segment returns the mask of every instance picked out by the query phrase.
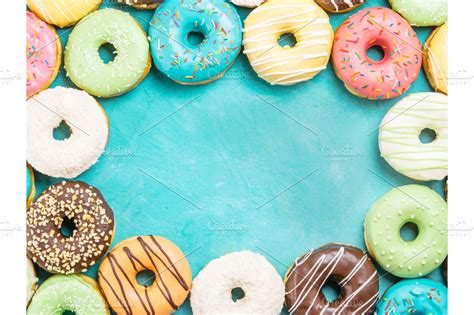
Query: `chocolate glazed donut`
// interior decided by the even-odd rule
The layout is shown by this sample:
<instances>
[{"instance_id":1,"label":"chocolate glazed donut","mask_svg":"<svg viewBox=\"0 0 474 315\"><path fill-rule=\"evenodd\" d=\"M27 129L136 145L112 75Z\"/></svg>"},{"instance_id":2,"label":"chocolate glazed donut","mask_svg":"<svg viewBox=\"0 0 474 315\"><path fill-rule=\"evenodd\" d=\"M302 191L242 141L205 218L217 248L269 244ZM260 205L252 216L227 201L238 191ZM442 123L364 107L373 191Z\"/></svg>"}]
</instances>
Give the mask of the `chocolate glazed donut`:
<instances>
[{"instance_id":1,"label":"chocolate glazed donut","mask_svg":"<svg viewBox=\"0 0 474 315\"><path fill-rule=\"evenodd\" d=\"M157 8L164 0L119 0L116 2L123 3L124 3L138 9L152 10Z\"/></svg>"},{"instance_id":2,"label":"chocolate glazed donut","mask_svg":"<svg viewBox=\"0 0 474 315\"><path fill-rule=\"evenodd\" d=\"M364 0L315 0L315 2L325 10L332 13L342 13L350 11L360 6L360 5L364 3Z\"/></svg>"},{"instance_id":3,"label":"chocolate glazed donut","mask_svg":"<svg viewBox=\"0 0 474 315\"><path fill-rule=\"evenodd\" d=\"M370 313L378 298L379 286L379 279L376 269L367 254L357 248L342 244L331 243L315 250L310 251L297 259L289 269L285 278L285 285L286 289L285 304L291 314L351 314L358 315ZM322 292L322 287L330 280L337 282L341 292L339 298L329 303Z\"/></svg>"}]
</instances>

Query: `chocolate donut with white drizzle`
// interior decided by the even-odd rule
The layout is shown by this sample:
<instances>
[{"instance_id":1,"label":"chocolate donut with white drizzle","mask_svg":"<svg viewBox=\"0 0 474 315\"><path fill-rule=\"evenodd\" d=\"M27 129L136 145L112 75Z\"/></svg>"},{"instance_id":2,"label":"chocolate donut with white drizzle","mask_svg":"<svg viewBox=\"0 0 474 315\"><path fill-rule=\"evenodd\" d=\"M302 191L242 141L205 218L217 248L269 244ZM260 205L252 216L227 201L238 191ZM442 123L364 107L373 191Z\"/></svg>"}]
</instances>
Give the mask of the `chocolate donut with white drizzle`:
<instances>
[{"instance_id":1,"label":"chocolate donut with white drizzle","mask_svg":"<svg viewBox=\"0 0 474 315\"><path fill-rule=\"evenodd\" d=\"M364 0L315 0L316 4L317 4L322 7L325 11L333 13L344 13L355 9L364 3Z\"/></svg>"},{"instance_id":2,"label":"chocolate donut with white drizzle","mask_svg":"<svg viewBox=\"0 0 474 315\"><path fill-rule=\"evenodd\" d=\"M372 310L378 298L379 286L379 279L376 269L367 254L357 248L347 245L336 243L331 243L310 251L297 259L289 269L285 277L285 285L286 289L285 304L291 314L352 314L356 315L369 314ZM322 291L323 286L329 281L335 281L340 289L340 296L336 300L328 302Z\"/></svg>"}]
</instances>

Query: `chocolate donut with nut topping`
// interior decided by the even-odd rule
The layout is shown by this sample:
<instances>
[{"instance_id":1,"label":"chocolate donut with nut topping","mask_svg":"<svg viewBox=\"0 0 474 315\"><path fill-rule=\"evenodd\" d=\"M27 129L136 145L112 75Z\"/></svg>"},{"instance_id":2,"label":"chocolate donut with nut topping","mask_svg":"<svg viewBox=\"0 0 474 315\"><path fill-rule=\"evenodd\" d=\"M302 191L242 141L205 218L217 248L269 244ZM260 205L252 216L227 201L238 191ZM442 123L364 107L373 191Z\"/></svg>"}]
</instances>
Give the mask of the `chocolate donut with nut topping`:
<instances>
[{"instance_id":1,"label":"chocolate donut with nut topping","mask_svg":"<svg viewBox=\"0 0 474 315\"><path fill-rule=\"evenodd\" d=\"M52 185L43 192L39 196L27 211L27 255L42 268L52 273L67 274L83 272L96 263L106 252L112 242L115 229L115 224L113 212L98 189L80 181L64 182ZM74 228L71 235L64 235L61 231L64 220L74 222Z\"/></svg>"},{"instance_id":2,"label":"chocolate donut with nut topping","mask_svg":"<svg viewBox=\"0 0 474 315\"><path fill-rule=\"evenodd\" d=\"M367 254L357 248L348 245L332 243L310 251L297 259L289 269L285 278L285 285L286 289L285 304L291 314L370 314L378 298L379 286L379 279L376 269ZM322 291L323 286L331 281L336 282L340 289L340 296L334 301L328 301Z\"/></svg>"},{"instance_id":3,"label":"chocolate donut with nut topping","mask_svg":"<svg viewBox=\"0 0 474 315\"><path fill-rule=\"evenodd\" d=\"M164 0L119 0L116 2L123 3L124 3L137 9L149 10L153 10L157 8Z\"/></svg>"}]
</instances>

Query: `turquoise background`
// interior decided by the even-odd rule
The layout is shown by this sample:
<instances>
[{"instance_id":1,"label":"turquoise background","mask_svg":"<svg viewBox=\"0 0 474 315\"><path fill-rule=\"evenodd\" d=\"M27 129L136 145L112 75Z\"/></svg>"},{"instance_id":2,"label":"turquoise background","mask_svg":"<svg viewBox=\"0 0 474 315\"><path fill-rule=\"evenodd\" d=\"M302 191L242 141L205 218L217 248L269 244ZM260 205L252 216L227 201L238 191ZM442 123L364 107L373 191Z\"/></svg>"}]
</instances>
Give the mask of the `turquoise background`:
<instances>
[{"instance_id":1,"label":"turquoise background","mask_svg":"<svg viewBox=\"0 0 474 315\"><path fill-rule=\"evenodd\" d=\"M336 77L331 65L312 80L292 87L271 86L256 76L245 56L241 54L233 66L222 79L203 86L183 86L173 82L155 68L137 88L122 96L100 100L110 120L110 138L105 152L96 165L77 178L99 188L114 211L117 226L114 243L138 235L151 234L164 236L177 244L187 256L195 276L210 260L230 252L247 249L263 254L283 276L291 263L304 252L330 242L341 242L364 248L363 235L364 217L372 203L393 187L415 182L394 171L379 155L376 129L389 108L399 100L371 101L352 96ZM130 12L146 30L153 11L138 11L118 4L105 4L101 7L115 7ZM409 93L432 90L423 71ZM35 173L38 193L59 180ZM334 30L353 12L329 16ZM62 70L52 86L74 86ZM398 278L386 274L381 280L381 293ZM422 43L428 36L432 28L415 28ZM389 6L387 1L370 0L359 9L371 6ZM57 30L65 46L70 29ZM442 182L422 183L442 192ZM436 270L429 277L444 283L440 271ZM190 314L189 301L176 314ZM96 278L98 263L86 273ZM243 21L251 10L238 8ZM40 278L44 279L49 274L39 270Z\"/></svg>"}]
</instances>

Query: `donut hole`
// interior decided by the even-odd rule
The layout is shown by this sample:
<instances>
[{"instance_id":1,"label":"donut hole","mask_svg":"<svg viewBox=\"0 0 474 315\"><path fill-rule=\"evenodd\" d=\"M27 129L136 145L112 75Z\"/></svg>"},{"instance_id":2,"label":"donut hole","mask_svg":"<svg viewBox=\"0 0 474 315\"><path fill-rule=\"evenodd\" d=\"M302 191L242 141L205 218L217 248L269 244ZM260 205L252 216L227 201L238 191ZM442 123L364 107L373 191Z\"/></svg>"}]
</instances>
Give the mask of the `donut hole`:
<instances>
[{"instance_id":1,"label":"donut hole","mask_svg":"<svg viewBox=\"0 0 474 315\"><path fill-rule=\"evenodd\" d=\"M400 236L404 241L409 242L414 241L417 237L419 233L418 225L412 222L406 222L402 227L400 231Z\"/></svg>"},{"instance_id":2,"label":"donut hole","mask_svg":"<svg viewBox=\"0 0 474 315\"><path fill-rule=\"evenodd\" d=\"M292 33L285 33L281 35L280 36L278 39L278 44L282 47L286 47L286 46L290 47L294 47L297 43L297 40L294 34Z\"/></svg>"},{"instance_id":3,"label":"donut hole","mask_svg":"<svg viewBox=\"0 0 474 315\"><path fill-rule=\"evenodd\" d=\"M231 296L234 303L244 298L245 297L245 293L242 288L238 287L231 289Z\"/></svg>"},{"instance_id":4,"label":"donut hole","mask_svg":"<svg viewBox=\"0 0 474 315\"><path fill-rule=\"evenodd\" d=\"M73 236L74 232L77 228L73 218L64 217L60 229L61 234L65 237L68 238Z\"/></svg>"},{"instance_id":5,"label":"donut hole","mask_svg":"<svg viewBox=\"0 0 474 315\"><path fill-rule=\"evenodd\" d=\"M375 46L371 46L367 51L367 55L370 60L374 62L378 62L382 61L385 57L385 51L382 46L377 45L373 45Z\"/></svg>"},{"instance_id":6,"label":"donut hole","mask_svg":"<svg viewBox=\"0 0 474 315\"><path fill-rule=\"evenodd\" d=\"M322 290L322 292L324 296L328 302L332 302L338 299L341 295L341 288L338 283L335 279L330 279L323 285Z\"/></svg>"},{"instance_id":7,"label":"donut hole","mask_svg":"<svg viewBox=\"0 0 474 315\"><path fill-rule=\"evenodd\" d=\"M196 46L200 45L204 41L205 37L205 36L202 32L196 31L192 31L187 34L187 39L190 44Z\"/></svg>"},{"instance_id":8,"label":"donut hole","mask_svg":"<svg viewBox=\"0 0 474 315\"><path fill-rule=\"evenodd\" d=\"M154 272L148 269L140 271L136 275L136 280L138 284L145 287L149 287L150 286L154 283L156 276Z\"/></svg>"},{"instance_id":9,"label":"donut hole","mask_svg":"<svg viewBox=\"0 0 474 315\"><path fill-rule=\"evenodd\" d=\"M99 55L102 61L106 64L110 63L110 62L114 61L115 57L116 57L117 51L114 45L110 43L105 43L99 47Z\"/></svg>"},{"instance_id":10,"label":"donut hole","mask_svg":"<svg viewBox=\"0 0 474 315\"><path fill-rule=\"evenodd\" d=\"M68 310L66 310L62 312L61 315L76 315L76 312L74 311Z\"/></svg>"},{"instance_id":11,"label":"donut hole","mask_svg":"<svg viewBox=\"0 0 474 315\"><path fill-rule=\"evenodd\" d=\"M428 144L433 142L436 140L437 136L436 132L433 129L429 128L424 128L420 133L419 138L422 144Z\"/></svg>"},{"instance_id":12,"label":"donut hole","mask_svg":"<svg viewBox=\"0 0 474 315\"><path fill-rule=\"evenodd\" d=\"M53 137L55 140L62 141L68 139L72 135L72 131L69 125L63 120L62 120L58 126L54 129L53 130Z\"/></svg>"}]
</instances>

